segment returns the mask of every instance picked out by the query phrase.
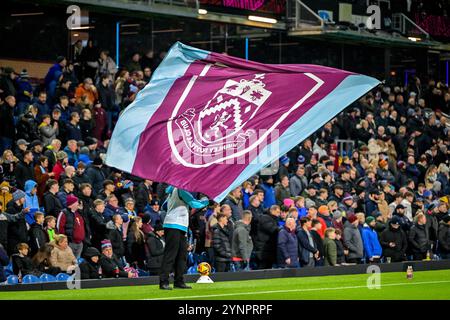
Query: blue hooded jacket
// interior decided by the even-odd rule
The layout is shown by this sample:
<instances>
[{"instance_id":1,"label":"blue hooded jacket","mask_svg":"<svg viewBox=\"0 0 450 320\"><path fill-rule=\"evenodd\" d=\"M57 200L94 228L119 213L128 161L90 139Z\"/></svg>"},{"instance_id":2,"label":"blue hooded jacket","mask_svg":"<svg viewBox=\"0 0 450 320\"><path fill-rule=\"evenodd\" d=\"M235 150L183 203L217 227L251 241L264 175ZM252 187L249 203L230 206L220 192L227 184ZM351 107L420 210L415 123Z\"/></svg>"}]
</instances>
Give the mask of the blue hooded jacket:
<instances>
[{"instance_id":1,"label":"blue hooded jacket","mask_svg":"<svg viewBox=\"0 0 450 320\"><path fill-rule=\"evenodd\" d=\"M364 225L362 232L362 237L364 248L365 256L368 260L369 259L374 256L378 256L381 257L382 255L382 250L376 231L367 225Z\"/></svg>"},{"instance_id":2,"label":"blue hooded jacket","mask_svg":"<svg viewBox=\"0 0 450 320\"><path fill-rule=\"evenodd\" d=\"M25 192L26 194L25 199L25 203L24 207L26 208L30 208L30 211L26 214L25 218L27 223L30 225L34 223L35 222L34 215L39 209L39 205L38 198L36 194L32 195L31 193L32 189L36 187L37 185L36 181L31 180L27 180L25 183Z\"/></svg>"}]
</instances>

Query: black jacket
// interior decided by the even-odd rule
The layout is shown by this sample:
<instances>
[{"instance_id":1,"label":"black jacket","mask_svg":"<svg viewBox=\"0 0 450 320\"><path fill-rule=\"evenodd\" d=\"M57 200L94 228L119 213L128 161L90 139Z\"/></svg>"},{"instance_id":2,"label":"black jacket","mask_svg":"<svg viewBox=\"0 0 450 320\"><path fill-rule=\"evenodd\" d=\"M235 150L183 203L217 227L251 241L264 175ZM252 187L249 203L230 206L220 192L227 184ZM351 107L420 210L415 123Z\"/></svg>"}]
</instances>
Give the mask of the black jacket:
<instances>
[{"instance_id":1,"label":"black jacket","mask_svg":"<svg viewBox=\"0 0 450 320\"><path fill-rule=\"evenodd\" d=\"M28 232L26 223L25 216L20 214L24 207L17 205L17 203L12 200L8 203L6 212L11 215L14 215L17 219L13 222L8 222L8 249L9 253L16 252L16 248L17 244L22 243L28 243Z\"/></svg>"},{"instance_id":2,"label":"black jacket","mask_svg":"<svg viewBox=\"0 0 450 320\"><path fill-rule=\"evenodd\" d=\"M102 214L98 213L95 209L91 209L89 213L89 223L91 231L92 236L91 239L91 243L95 248L100 249L101 245L101 241L107 238L106 234L107 230L106 225L106 221Z\"/></svg>"},{"instance_id":3,"label":"black jacket","mask_svg":"<svg viewBox=\"0 0 450 320\"><path fill-rule=\"evenodd\" d=\"M17 165L15 169L16 183L17 188L23 190L24 190L24 186L26 181L29 180L35 180L33 162L28 165L24 162L22 161L17 164Z\"/></svg>"},{"instance_id":4,"label":"black jacket","mask_svg":"<svg viewBox=\"0 0 450 320\"><path fill-rule=\"evenodd\" d=\"M113 254L112 258L109 258L104 255L101 256L100 261L100 266L102 269L102 273L105 278L111 278L115 277L115 269L118 269L119 271L118 273L119 277L123 277L127 278L128 277L128 273L124 271L122 265L119 260L115 254Z\"/></svg>"},{"instance_id":5,"label":"black jacket","mask_svg":"<svg viewBox=\"0 0 450 320\"><path fill-rule=\"evenodd\" d=\"M384 230L381 234L380 239L380 243L383 249L383 256L387 257L391 257L393 262L399 262L404 260L408 244L408 240L406 234L401 228L395 229L390 226ZM392 242L395 243L395 247L391 248L388 244Z\"/></svg>"},{"instance_id":6,"label":"black jacket","mask_svg":"<svg viewBox=\"0 0 450 320\"><path fill-rule=\"evenodd\" d=\"M439 243L438 244L439 252L445 254L450 254L450 226L442 221L441 221L439 225L438 239Z\"/></svg>"},{"instance_id":7,"label":"black jacket","mask_svg":"<svg viewBox=\"0 0 450 320\"><path fill-rule=\"evenodd\" d=\"M106 176L102 170L101 168L94 166L89 166L86 171L86 175L88 176L94 192L92 193L96 194L99 193L103 186L103 183L106 178Z\"/></svg>"},{"instance_id":8,"label":"black jacket","mask_svg":"<svg viewBox=\"0 0 450 320\"><path fill-rule=\"evenodd\" d=\"M19 271L21 273L22 277L29 274L37 276L39 276L42 274L34 265L32 261L28 256L22 257L18 254L13 254L12 257L13 272L15 275L19 275Z\"/></svg>"},{"instance_id":9,"label":"black jacket","mask_svg":"<svg viewBox=\"0 0 450 320\"><path fill-rule=\"evenodd\" d=\"M16 129L14 125L14 117L13 110L15 110L6 103L4 103L0 108L0 124L1 122L0 131L0 136L15 140L16 136Z\"/></svg>"},{"instance_id":10,"label":"black jacket","mask_svg":"<svg viewBox=\"0 0 450 320\"><path fill-rule=\"evenodd\" d=\"M100 277L99 271L100 267L100 263L94 263L94 262L90 260L88 261L86 260L79 265L81 275L81 279L99 279Z\"/></svg>"},{"instance_id":11,"label":"black jacket","mask_svg":"<svg viewBox=\"0 0 450 320\"><path fill-rule=\"evenodd\" d=\"M50 215L55 217L56 219L61 211L62 211L63 207L61 203L61 202L57 196L50 192L46 192L44 195L44 207L46 214L46 215Z\"/></svg>"},{"instance_id":12,"label":"black jacket","mask_svg":"<svg viewBox=\"0 0 450 320\"><path fill-rule=\"evenodd\" d=\"M46 232L44 230L42 225L35 223L34 222L31 226L29 232L28 230L29 236L29 243L31 254L31 256L34 256L41 247L44 246L47 240Z\"/></svg>"},{"instance_id":13,"label":"black jacket","mask_svg":"<svg viewBox=\"0 0 450 320\"><path fill-rule=\"evenodd\" d=\"M218 223L214 228L213 235L213 240L214 256L216 261L223 262L230 262L232 254L231 251L231 243L232 235L226 227L222 228Z\"/></svg>"},{"instance_id":14,"label":"black jacket","mask_svg":"<svg viewBox=\"0 0 450 320\"><path fill-rule=\"evenodd\" d=\"M147 266L151 272L158 273L161 267L164 254L164 249L165 245L164 240L154 233L152 232L148 234L147 244L148 248Z\"/></svg>"},{"instance_id":15,"label":"black jacket","mask_svg":"<svg viewBox=\"0 0 450 320\"><path fill-rule=\"evenodd\" d=\"M321 237L317 231L315 230L310 230L311 235L317 247L318 252L319 250L319 255L321 259L324 255L324 248L323 241Z\"/></svg>"},{"instance_id":16,"label":"black jacket","mask_svg":"<svg viewBox=\"0 0 450 320\"><path fill-rule=\"evenodd\" d=\"M341 264L345 262L345 258L344 247L342 241L340 240L335 239L337 255L337 259L336 262L337 264Z\"/></svg>"},{"instance_id":17,"label":"black jacket","mask_svg":"<svg viewBox=\"0 0 450 320\"><path fill-rule=\"evenodd\" d=\"M143 182L138 185L138 186L136 190L136 198L135 196L136 204L136 211L139 213L143 213L145 208L149 202L149 196L151 193L151 189L147 188L147 186Z\"/></svg>"},{"instance_id":18,"label":"black jacket","mask_svg":"<svg viewBox=\"0 0 450 320\"><path fill-rule=\"evenodd\" d=\"M146 257L145 250L145 245L144 236L142 233L142 240L138 241L135 236L132 232L128 232L126 244L126 257L127 261L131 264L132 263L137 262L139 266L142 266L144 261Z\"/></svg>"},{"instance_id":19,"label":"black jacket","mask_svg":"<svg viewBox=\"0 0 450 320\"><path fill-rule=\"evenodd\" d=\"M275 262L276 258L277 246L277 238L279 230L277 221L277 217L270 214L263 214L259 219L257 228L256 237L254 243L254 249L257 259L264 261L271 261Z\"/></svg>"},{"instance_id":20,"label":"black jacket","mask_svg":"<svg viewBox=\"0 0 450 320\"><path fill-rule=\"evenodd\" d=\"M107 236L111 243L112 244L113 252L119 258L124 256L125 254L125 245L123 239L123 235L122 230L117 229L115 225L111 222L107 224L108 232Z\"/></svg>"},{"instance_id":21,"label":"black jacket","mask_svg":"<svg viewBox=\"0 0 450 320\"><path fill-rule=\"evenodd\" d=\"M428 231L426 225L418 225L419 224L414 224L410 231L409 236L409 241L413 253L426 253L429 249L430 251L430 243Z\"/></svg>"}]
</instances>

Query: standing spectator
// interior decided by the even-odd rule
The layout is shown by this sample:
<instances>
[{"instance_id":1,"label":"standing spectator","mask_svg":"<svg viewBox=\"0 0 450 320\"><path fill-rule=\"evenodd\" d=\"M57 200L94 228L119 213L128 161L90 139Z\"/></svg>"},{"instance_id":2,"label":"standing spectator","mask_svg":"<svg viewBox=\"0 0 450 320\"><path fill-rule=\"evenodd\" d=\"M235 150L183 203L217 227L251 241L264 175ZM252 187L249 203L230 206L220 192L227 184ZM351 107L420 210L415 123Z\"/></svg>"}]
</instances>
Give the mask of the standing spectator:
<instances>
[{"instance_id":1,"label":"standing spectator","mask_svg":"<svg viewBox=\"0 0 450 320\"><path fill-rule=\"evenodd\" d=\"M67 195L67 209L63 209L58 217L57 228L60 234L65 234L69 242L69 245L72 250L74 255L78 258L80 257L83 249L83 242L85 239L86 230L85 227L85 222L82 216L79 212L79 201L77 197L73 195Z\"/></svg>"},{"instance_id":2,"label":"standing spectator","mask_svg":"<svg viewBox=\"0 0 450 320\"><path fill-rule=\"evenodd\" d=\"M164 236L164 230L161 224L157 224L159 225L155 225L154 231L149 233L147 241L148 250L147 265L150 275L159 275L161 268L164 252L165 243Z\"/></svg>"},{"instance_id":3,"label":"standing spectator","mask_svg":"<svg viewBox=\"0 0 450 320\"><path fill-rule=\"evenodd\" d=\"M89 224L91 228L92 235L91 242L92 246L99 249L101 248L101 241L107 238L106 232L107 232L106 224L107 222L103 215L105 208L105 204L103 200L97 199L93 202L93 206L94 207L90 208L89 217Z\"/></svg>"},{"instance_id":4,"label":"standing spectator","mask_svg":"<svg viewBox=\"0 0 450 320\"><path fill-rule=\"evenodd\" d=\"M68 156L66 152L62 151L58 151L57 155L56 156L57 161L53 167L52 171L54 174L54 179L58 181L60 180L60 177L63 172L64 172L65 168L68 164Z\"/></svg>"},{"instance_id":5,"label":"standing spectator","mask_svg":"<svg viewBox=\"0 0 450 320\"><path fill-rule=\"evenodd\" d=\"M44 202L43 200L47 182L50 178L54 177L54 173L48 171L48 158L45 156L41 156L39 159L39 163L35 165L34 170L36 180L37 184L37 193L40 205L41 204L45 203Z\"/></svg>"},{"instance_id":6,"label":"standing spectator","mask_svg":"<svg viewBox=\"0 0 450 320\"><path fill-rule=\"evenodd\" d=\"M67 236L63 234L59 234L55 236L54 243L54 247L51 253L50 262L53 267L58 267L64 272L70 273L76 269L77 265L77 260L69 244Z\"/></svg>"},{"instance_id":7,"label":"standing spectator","mask_svg":"<svg viewBox=\"0 0 450 320\"><path fill-rule=\"evenodd\" d=\"M404 260L407 247L408 241L407 237L405 233L402 229L400 223L400 217L394 216L389 222L389 227L384 230L381 234L380 239L380 243L383 249L383 256L386 258L390 258L392 262L400 262Z\"/></svg>"},{"instance_id":8,"label":"standing spectator","mask_svg":"<svg viewBox=\"0 0 450 320\"><path fill-rule=\"evenodd\" d=\"M228 223L228 217L222 213L217 214L217 223L214 230L213 235L213 240L215 263L215 268L217 272L226 272L229 270L232 256L231 244L231 240L233 236L226 227Z\"/></svg>"},{"instance_id":9,"label":"standing spectator","mask_svg":"<svg viewBox=\"0 0 450 320\"><path fill-rule=\"evenodd\" d=\"M229 205L232 211L232 218L234 222L239 220L241 219L242 211L243 211L242 206L241 198L242 196L242 192L241 187L237 187L232 191L230 193L226 198L223 203L224 204Z\"/></svg>"},{"instance_id":10,"label":"standing spectator","mask_svg":"<svg viewBox=\"0 0 450 320\"><path fill-rule=\"evenodd\" d=\"M90 109L86 108L82 110L82 116L79 122L79 127L81 132L82 140L87 142L89 138L94 136L93 135L94 129L96 125L95 121L92 118L92 113Z\"/></svg>"},{"instance_id":11,"label":"standing spectator","mask_svg":"<svg viewBox=\"0 0 450 320\"><path fill-rule=\"evenodd\" d=\"M298 243L296 235L296 221L292 218L287 218L285 225L278 234L277 253L277 263L278 267L285 268L299 268Z\"/></svg>"},{"instance_id":12,"label":"standing spectator","mask_svg":"<svg viewBox=\"0 0 450 320\"><path fill-rule=\"evenodd\" d=\"M269 214L264 214L260 216L259 220L257 225L256 236L254 240L254 248L256 260L259 269L270 269L276 261L277 238L279 229L277 221L281 211L279 206L273 205L270 209Z\"/></svg>"},{"instance_id":13,"label":"standing spectator","mask_svg":"<svg viewBox=\"0 0 450 320\"><path fill-rule=\"evenodd\" d=\"M25 207L30 209L29 213L26 214L26 222L30 225L34 223L35 222L34 218L34 214L40 209L39 203L37 195L37 184L36 182L32 180L28 180L25 184L25 192L26 194L24 206Z\"/></svg>"},{"instance_id":14,"label":"standing spectator","mask_svg":"<svg viewBox=\"0 0 450 320\"><path fill-rule=\"evenodd\" d=\"M5 102L0 106L0 123L2 124L0 127L0 153L2 153L6 150L12 148L14 141L16 137L16 129L14 123L15 123L14 116L14 110L16 103L15 97L10 95L5 98Z\"/></svg>"},{"instance_id":15,"label":"standing spectator","mask_svg":"<svg viewBox=\"0 0 450 320\"><path fill-rule=\"evenodd\" d=\"M442 259L450 259L450 214L447 214L447 215L443 217L439 225L438 238L439 243L438 246L440 255Z\"/></svg>"},{"instance_id":16,"label":"standing spectator","mask_svg":"<svg viewBox=\"0 0 450 320\"><path fill-rule=\"evenodd\" d=\"M140 64L141 56L140 54L136 52L137 53L133 53L131 60L127 65L127 67L126 69L131 73L135 72L136 71L141 71L142 69Z\"/></svg>"},{"instance_id":17,"label":"standing spectator","mask_svg":"<svg viewBox=\"0 0 450 320\"><path fill-rule=\"evenodd\" d=\"M93 118L96 124L93 130L93 136L99 141L104 141L105 137L105 130L107 126L107 118L106 111L102 108L102 104L100 102L96 101L94 105L93 112ZM107 138L109 138L111 133L109 131L107 134Z\"/></svg>"},{"instance_id":18,"label":"standing spectator","mask_svg":"<svg viewBox=\"0 0 450 320\"><path fill-rule=\"evenodd\" d=\"M53 101L53 98L56 92L56 89L59 82L62 78L63 72L63 68L66 66L67 62L66 58L62 56L58 56L60 57L57 57L56 62L52 67L50 67L45 78L45 87L47 91L48 96L47 99L49 101Z\"/></svg>"},{"instance_id":19,"label":"standing spectator","mask_svg":"<svg viewBox=\"0 0 450 320\"><path fill-rule=\"evenodd\" d=\"M33 159L33 155L31 151L28 150L24 152L23 161L19 162L15 169L16 183L18 189L22 189L23 190L25 186L25 182L28 180L35 180L34 174Z\"/></svg>"},{"instance_id":20,"label":"standing spectator","mask_svg":"<svg viewBox=\"0 0 450 320\"><path fill-rule=\"evenodd\" d=\"M63 186L61 190L57 193L57 196L61 203L63 207L68 207L67 202L67 200L70 195L74 195L74 190L75 186L73 180L69 178L63 181Z\"/></svg>"},{"instance_id":21,"label":"standing spectator","mask_svg":"<svg viewBox=\"0 0 450 320\"><path fill-rule=\"evenodd\" d=\"M93 83L92 79L88 77L78 86L75 92L76 103L79 104L86 103L91 109L94 105L94 104L98 99L98 93L96 88Z\"/></svg>"},{"instance_id":22,"label":"standing spectator","mask_svg":"<svg viewBox=\"0 0 450 320\"><path fill-rule=\"evenodd\" d=\"M86 173L90 180L90 182L93 188L94 194L95 195L100 192L101 189L106 178L105 174L102 170L103 164L102 158L98 157L96 158L95 158L92 164L87 168Z\"/></svg>"},{"instance_id":23,"label":"standing spectator","mask_svg":"<svg viewBox=\"0 0 450 320\"><path fill-rule=\"evenodd\" d=\"M21 190L16 190L13 194L13 199L7 204L6 213L12 217L8 217L7 241L8 251L10 255L15 252L16 252L16 248L19 243L27 243L28 241L27 225L26 224L25 216L31 210L24 207L26 194Z\"/></svg>"},{"instance_id":24,"label":"standing spectator","mask_svg":"<svg viewBox=\"0 0 450 320\"><path fill-rule=\"evenodd\" d=\"M309 230L310 230L312 225L312 221L310 217L306 216L300 219L300 227L298 228L296 233L298 241L299 255L299 260L301 267L315 267L315 259L319 257L319 252L316 244Z\"/></svg>"},{"instance_id":25,"label":"standing spectator","mask_svg":"<svg viewBox=\"0 0 450 320\"><path fill-rule=\"evenodd\" d=\"M144 234L141 229L143 224L142 218L138 217L134 217L133 222L129 228L126 243L127 251L126 249L127 256L127 260L130 264L136 268L144 269L146 257L145 250L145 238Z\"/></svg>"},{"instance_id":26,"label":"standing spectator","mask_svg":"<svg viewBox=\"0 0 450 320\"><path fill-rule=\"evenodd\" d=\"M59 191L59 185L57 181L53 179L49 179L47 182L47 190L48 190L44 195L44 205L45 211L47 215L50 215L56 218L59 215L63 208L63 206L57 195Z\"/></svg>"},{"instance_id":27,"label":"standing spectator","mask_svg":"<svg viewBox=\"0 0 450 320\"><path fill-rule=\"evenodd\" d=\"M232 252L232 260L235 265L237 270L241 271L249 267L249 263L252 251L253 251L253 242L250 233L252 217L252 213L246 209L242 215L242 219L236 222L234 232L233 232L231 248Z\"/></svg>"},{"instance_id":28,"label":"standing spectator","mask_svg":"<svg viewBox=\"0 0 450 320\"><path fill-rule=\"evenodd\" d=\"M288 176L282 176L281 175L280 182L275 188L275 196L277 204L277 205L281 205L283 204L283 200L291 197L291 195L289 185L289 180Z\"/></svg>"},{"instance_id":29,"label":"standing spectator","mask_svg":"<svg viewBox=\"0 0 450 320\"><path fill-rule=\"evenodd\" d=\"M48 215L48 216L45 217L44 222L44 230L46 233L46 237L47 241L45 242L53 242L57 233L56 232L56 218L53 216Z\"/></svg>"},{"instance_id":30,"label":"standing spectator","mask_svg":"<svg viewBox=\"0 0 450 320\"><path fill-rule=\"evenodd\" d=\"M295 197L301 195L301 194L306 188L308 184L308 183L307 179L305 175L305 169L303 165L299 165L295 174L295 175L290 178L289 186L290 190L290 194Z\"/></svg>"},{"instance_id":31,"label":"standing spectator","mask_svg":"<svg viewBox=\"0 0 450 320\"><path fill-rule=\"evenodd\" d=\"M359 224L359 221L356 215L350 216L347 220L344 225L344 245L348 250L349 252L347 256L347 262L352 264L356 263L360 263L363 256L364 248L362 239L361 234L358 228Z\"/></svg>"},{"instance_id":32,"label":"standing spectator","mask_svg":"<svg viewBox=\"0 0 450 320\"><path fill-rule=\"evenodd\" d=\"M100 76L100 80L102 79L103 75L106 75L109 79L113 77L116 73L117 72L117 68L116 64L113 59L109 56L109 51L103 49L100 53L98 63L98 75Z\"/></svg>"},{"instance_id":33,"label":"standing spectator","mask_svg":"<svg viewBox=\"0 0 450 320\"><path fill-rule=\"evenodd\" d=\"M4 267L8 265L9 263L9 258L7 253L1 243L0 244L0 282L2 282L6 281L6 277L4 271Z\"/></svg>"},{"instance_id":34,"label":"standing spectator","mask_svg":"<svg viewBox=\"0 0 450 320\"><path fill-rule=\"evenodd\" d=\"M30 248L31 256L34 256L39 250L39 249L45 245L47 241L47 237L44 230L43 226L44 222L44 214L41 212L37 212L34 214L34 218L35 222L30 226L29 232L28 230L29 236L29 244Z\"/></svg>"},{"instance_id":35,"label":"standing spectator","mask_svg":"<svg viewBox=\"0 0 450 320\"><path fill-rule=\"evenodd\" d=\"M110 241L112 245L113 251L118 258L122 260L124 259L125 253L124 235L123 230L123 217L119 214L114 214L111 221L107 223L106 228L107 226L107 237Z\"/></svg>"},{"instance_id":36,"label":"standing spectator","mask_svg":"<svg viewBox=\"0 0 450 320\"><path fill-rule=\"evenodd\" d=\"M53 139L50 144L45 148L47 149L44 153L44 154L48 159L49 163L48 164L48 168L49 172L51 172L58 159L57 158L57 154L59 151L61 147L61 141L57 139Z\"/></svg>"},{"instance_id":37,"label":"standing spectator","mask_svg":"<svg viewBox=\"0 0 450 320\"><path fill-rule=\"evenodd\" d=\"M136 190L136 208L138 213L142 213L145 211L145 207L150 203L151 193L152 192L151 187L153 183L151 180L149 180L145 179L143 182L139 183L139 184Z\"/></svg>"},{"instance_id":38,"label":"standing spectator","mask_svg":"<svg viewBox=\"0 0 450 320\"><path fill-rule=\"evenodd\" d=\"M107 130L112 132L113 125L113 121L118 114L119 110L115 102L115 92L111 84L111 79L109 75L105 74L100 77L101 81L98 88L99 97L99 101L106 112L107 116Z\"/></svg>"},{"instance_id":39,"label":"standing spectator","mask_svg":"<svg viewBox=\"0 0 450 320\"><path fill-rule=\"evenodd\" d=\"M262 176L263 183L259 186L261 190L263 190L264 194L263 207L266 208L270 208L274 205L276 205L275 192L273 185L274 181L273 177L271 176Z\"/></svg>"},{"instance_id":40,"label":"standing spectator","mask_svg":"<svg viewBox=\"0 0 450 320\"><path fill-rule=\"evenodd\" d=\"M72 140L78 141L82 140L82 135L81 130L79 125L80 119L80 115L76 112L72 112L70 116L70 120L67 124L67 139Z\"/></svg>"},{"instance_id":41,"label":"standing spectator","mask_svg":"<svg viewBox=\"0 0 450 320\"><path fill-rule=\"evenodd\" d=\"M3 70L3 75L0 79L0 88L2 92L3 97L12 96L16 96L17 91L16 88L15 83L17 76L17 74L12 67L5 67Z\"/></svg>"},{"instance_id":42,"label":"standing spectator","mask_svg":"<svg viewBox=\"0 0 450 320\"><path fill-rule=\"evenodd\" d=\"M335 229L336 239L335 237L336 250L337 256L336 265L341 265L345 264L345 257L348 252L344 247L342 236L344 232L338 229Z\"/></svg>"},{"instance_id":43,"label":"standing spectator","mask_svg":"<svg viewBox=\"0 0 450 320\"><path fill-rule=\"evenodd\" d=\"M333 228L327 228L325 232L325 238L323 242L324 252L324 265L327 266L334 266L338 264L337 260L338 260L337 248L336 239L336 230Z\"/></svg>"},{"instance_id":44,"label":"standing spectator","mask_svg":"<svg viewBox=\"0 0 450 320\"><path fill-rule=\"evenodd\" d=\"M428 253L431 248L431 242L429 238L428 230L426 226L427 217L420 211L414 218L414 224L411 228L408 238L412 251L414 260L422 260L426 258Z\"/></svg>"},{"instance_id":45,"label":"standing spectator","mask_svg":"<svg viewBox=\"0 0 450 320\"><path fill-rule=\"evenodd\" d=\"M382 254L382 249L378 237L377 233L375 230L376 221L374 217L370 216L366 218L365 224L363 228L362 235L363 242L365 255L366 260L370 263L375 263L379 262Z\"/></svg>"},{"instance_id":46,"label":"standing spectator","mask_svg":"<svg viewBox=\"0 0 450 320\"><path fill-rule=\"evenodd\" d=\"M323 240L321 234L320 235L322 228L322 223L321 221L317 219L313 219L311 225L310 233L313 239L315 244L318 251L317 257L314 258L316 259L315 264L317 266L323 266L324 260L323 261L324 253Z\"/></svg>"}]
</instances>

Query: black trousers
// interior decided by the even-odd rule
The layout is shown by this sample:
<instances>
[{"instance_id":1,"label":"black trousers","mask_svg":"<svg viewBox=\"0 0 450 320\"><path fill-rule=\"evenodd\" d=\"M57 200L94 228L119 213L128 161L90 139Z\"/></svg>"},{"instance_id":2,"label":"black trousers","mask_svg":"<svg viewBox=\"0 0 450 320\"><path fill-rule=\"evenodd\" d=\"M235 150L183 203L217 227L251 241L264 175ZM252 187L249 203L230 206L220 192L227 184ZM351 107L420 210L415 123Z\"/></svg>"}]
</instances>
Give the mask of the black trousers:
<instances>
[{"instance_id":1,"label":"black trousers","mask_svg":"<svg viewBox=\"0 0 450 320\"><path fill-rule=\"evenodd\" d=\"M229 270L230 264L229 262L217 261L216 259L215 264L215 271L218 272L228 272Z\"/></svg>"},{"instance_id":2,"label":"black trousers","mask_svg":"<svg viewBox=\"0 0 450 320\"><path fill-rule=\"evenodd\" d=\"M169 284L169 274L173 269L175 276L174 278L175 284L180 284L184 282L183 276L186 269L187 261L187 243L186 232L176 229L169 228L165 228L164 231L165 239L165 243L164 254L162 263L161 267L160 280L160 284Z\"/></svg>"}]
</instances>

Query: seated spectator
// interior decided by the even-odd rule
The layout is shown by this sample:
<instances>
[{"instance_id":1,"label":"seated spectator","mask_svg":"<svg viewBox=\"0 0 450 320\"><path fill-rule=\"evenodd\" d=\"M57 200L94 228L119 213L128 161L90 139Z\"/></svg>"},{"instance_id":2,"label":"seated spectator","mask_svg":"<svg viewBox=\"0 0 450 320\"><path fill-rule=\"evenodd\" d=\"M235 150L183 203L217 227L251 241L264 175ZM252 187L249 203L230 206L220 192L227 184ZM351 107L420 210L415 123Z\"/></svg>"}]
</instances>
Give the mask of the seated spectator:
<instances>
[{"instance_id":1,"label":"seated spectator","mask_svg":"<svg viewBox=\"0 0 450 320\"><path fill-rule=\"evenodd\" d=\"M33 256L37 253L39 249L45 245L47 241L47 237L43 227L44 221L44 214L41 212L37 212L34 214L34 218L35 222L30 226L29 232L28 230L29 236L29 240L30 250L31 256Z\"/></svg>"},{"instance_id":2,"label":"seated spectator","mask_svg":"<svg viewBox=\"0 0 450 320\"><path fill-rule=\"evenodd\" d=\"M63 234L59 234L54 237L54 241L53 245L54 247L51 253L50 260L50 264L54 267L58 267L64 272L70 273L76 269L77 265L77 260L72 250L69 246L69 244L67 236Z\"/></svg>"},{"instance_id":3,"label":"seated spectator","mask_svg":"<svg viewBox=\"0 0 450 320\"><path fill-rule=\"evenodd\" d=\"M105 239L102 243L102 254L100 260L100 266L102 270L102 274L103 274L105 278L117 278L121 277L128 278L133 278L133 273L124 271L123 265L120 260L113 252L112 243Z\"/></svg>"},{"instance_id":4,"label":"seated spectator","mask_svg":"<svg viewBox=\"0 0 450 320\"><path fill-rule=\"evenodd\" d=\"M32 261L34 265L39 271L43 273L48 274L55 276L60 273L61 273L61 269L59 267L53 266L52 267L51 260L51 254L53 250L54 246L50 244L44 244L38 249L37 253L33 256Z\"/></svg>"},{"instance_id":5,"label":"seated spectator","mask_svg":"<svg viewBox=\"0 0 450 320\"><path fill-rule=\"evenodd\" d=\"M39 276L43 273L37 269L34 265L32 261L28 256L29 250L29 246L25 243L19 243L16 248L18 253L12 255L12 259L13 273L19 276L19 282L26 275L30 274L31 275Z\"/></svg>"},{"instance_id":6,"label":"seated spectator","mask_svg":"<svg viewBox=\"0 0 450 320\"><path fill-rule=\"evenodd\" d=\"M337 252L336 235L336 230L333 228L327 228L325 232L325 237L323 242L324 252L324 265L327 266L333 266L337 265L337 260L338 256Z\"/></svg>"},{"instance_id":7,"label":"seated spectator","mask_svg":"<svg viewBox=\"0 0 450 320\"><path fill-rule=\"evenodd\" d=\"M382 249L379 241L378 236L375 230L376 221L374 217L370 216L366 218L366 222L363 228L362 235L365 257L369 263L375 263L379 262L382 254Z\"/></svg>"},{"instance_id":8,"label":"seated spectator","mask_svg":"<svg viewBox=\"0 0 450 320\"><path fill-rule=\"evenodd\" d=\"M164 238L164 230L161 224L156 224L154 230L148 234L147 245L148 248L147 265L150 275L159 275L161 268L164 252L165 243Z\"/></svg>"},{"instance_id":9,"label":"seated spectator","mask_svg":"<svg viewBox=\"0 0 450 320\"><path fill-rule=\"evenodd\" d=\"M100 266L99 262L101 254L96 248L92 247L88 247L85 251L84 256L85 261L79 265L81 275L81 279L101 279L103 276L103 272Z\"/></svg>"},{"instance_id":10,"label":"seated spectator","mask_svg":"<svg viewBox=\"0 0 450 320\"><path fill-rule=\"evenodd\" d=\"M277 253L277 263L278 267L285 268L295 268L299 267L298 254L298 241L295 233L296 231L296 221L292 218L287 218L285 225L278 234Z\"/></svg>"}]
</instances>

